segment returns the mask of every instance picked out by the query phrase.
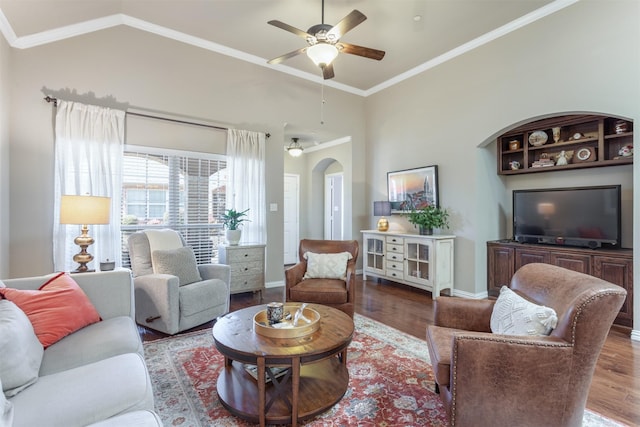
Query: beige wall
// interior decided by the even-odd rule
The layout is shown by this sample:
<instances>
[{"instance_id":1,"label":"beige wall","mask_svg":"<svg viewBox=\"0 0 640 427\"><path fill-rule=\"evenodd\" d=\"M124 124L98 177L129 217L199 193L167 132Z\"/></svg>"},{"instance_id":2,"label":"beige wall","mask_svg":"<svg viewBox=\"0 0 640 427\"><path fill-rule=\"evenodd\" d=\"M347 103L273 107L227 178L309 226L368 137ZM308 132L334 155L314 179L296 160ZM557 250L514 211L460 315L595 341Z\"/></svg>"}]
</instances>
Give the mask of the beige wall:
<instances>
[{"instance_id":1,"label":"beige wall","mask_svg":"<svg viewBox=\"0 0 640 427\"><path fill-rule=\"evenodd\" d=\"M266 203L283 204L284 143L283 124L287 122L311 129L318 121L317 107L321 88L313 83L194 47L126 27L119 27L25 50L12 50L11 79L12 114L10 130L11 151L10 200L12 219L10 226L10 267L8 275L14 277L46 273L52 270L53 140L53 107L42 100L44 93L104 105L147 110L156 113L172 113L187 118L211 120L221 125L271 133L267 141L266 160L267 164ZM355 135L359 149L363 152L364 117L361 97L325 88L325 124L340 135ZM267 214L267 282L278 282L283 280L283 215L281 210Z\"/></svg>"},{"instance_id":2,"label":"beige wall","mask_svg":"<svg viewBox=\"0 0 640 427\"><path fill-rule=\"evenodd\" d=\"M364 168L355 171L353 157L354 145L358 145L354 140L363 141L362 134L354 136L351 142L347 142L316 151L305 151L300 158L291 158L288 154L285 163L285 172L300 175L300 238L322 239L324 235L324 191L325 175L333 173L343 172L344 194L344 233L345 239L355 239L361 241L359 230L361 218L367 214L364 204L364 194L357 190L364 178Z\"/></svg>"},{"instance_id":3,"label":"beige wall","mask_svg":"<svg viewBox=\"0 0 640 427\"><path fill-rule=\"evenodd\" d=\"M10 212L9 205L10 172L9 167L10 163L9 122L11 102L10 101L10 49L4 38L0 36L0 151L0 277L8 277L9 271L9 241L10 237L9 232L10 228L9 217Z\"/></svg>"},{"instance_id":4,"label":"beige wall","mask_svg":"<svg viewBox=\"0 0 640 427\"><path fill-rule=\"evenodd\" d=\"M8 51L3 40L0 46L0 87L2 91L0 126L5 122L10 97L10 241L7 246L6 179L0 188L0 253L10 253L8 274L14 277L48 272L52 268L51 241L53 146L52 107L41 100L44 87L55 93L67 91L88 103L87 93L127 106L209 120L238 128L269 132L267 156L267 202L282 205L283 172L301 173L301 188L308 203L302 209L301 237L316 236L318 212L313 203L318 196L312 177L334 160L343 165L350 184L350 232L359 239L359 230L376 226L371 210L372 201L386 198L386 171L438 164L441 203L453 212L451 232L457 235L455 286L464 293L478 295L486 290L486 240L510 236L510 193L512 189L583 184L622 183L625 197L625 243L640 248L640 227L629 227L630 203L640 207L640 165L505 177L496 176L494 138L510 126L532 118L567 112L595 112L623 116L640 123L640 53L637 46L640 39L640 3L635 0L582 0L572 6L402 83L364 99L325 87L325 123L335 135L352 137L349 148L336 147L303 156L302 162L284 157L283 125L294 122L301 130L319 127L319 85L129 28L120 27L30 49ZM268 212L267 282L282 280L282 212ZM0 128L0 150L6 150L6 128ZM640 292L636 292L636 324L640 325ZM391 226L402 228L409 225L394 215ZM640 284L640 265L635 256L635 282ZM5 76L11 71L10 84Z\"/></svg>"},{"instance_id":5,"label":"beige wall","mask_svg":"<svg viewBox=\"0 0 640 427\"><path fill-rule=\"evenodd\" d=\"M497 177L495 137L508 128L531 118L567 112L600 112L630 118L640 124L640 62L639 39L640 3L632 0L606 1L584 0L493 42L368 98L366 104L368 145L367 160L368 203L385 198L387 171L437 164L439 169L441 204L452 211L452 233L457 235L455 265L456 288L463 293L479 295L486 291L486 240L510 237L511 189L619 183L623 185L625 230L624 245L633 246L631 234L640 227L632 227L633 168L639 165L502 177ZM390 220L396 228L406 226L406 222L394 215ZM640 304L636 304L636 324L640 324Z\"/></svg>"}]
</instances>

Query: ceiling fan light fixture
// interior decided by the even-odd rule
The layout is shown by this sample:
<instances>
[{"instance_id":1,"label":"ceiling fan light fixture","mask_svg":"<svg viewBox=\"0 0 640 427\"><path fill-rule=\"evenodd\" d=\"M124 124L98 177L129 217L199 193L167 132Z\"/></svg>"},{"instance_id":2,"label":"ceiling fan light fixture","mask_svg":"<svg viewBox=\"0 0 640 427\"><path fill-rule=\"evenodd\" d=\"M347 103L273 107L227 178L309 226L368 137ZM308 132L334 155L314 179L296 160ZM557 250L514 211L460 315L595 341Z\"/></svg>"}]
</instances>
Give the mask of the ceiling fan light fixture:
<instances>
[{"instance_id":1,"label":"ceiling fan light fixture","mask_svg":"<svg viewBox=\"0 0 640 427\"><path fill-rule=\"evenodd\" d=\"M308 57L313 61L316 66L322 67L331 64L332 62L337 56L339 52L335 45L329 43L323 42L318 42L318 43L307 48L306 52Z\"/></svg>"},{"instance_id":2,"label":"ceiling fan light fixture","mask_svg":"<svg viewBox=\"0 0 640 427\"><path fill-rule=\"evenodd\" d=\"M298 157L302 155L303 149L299 142L298 143L298 138L292 138L292 142L287 149L288 152L290 156L294 157Z\"/></svg>"}]
</instances>

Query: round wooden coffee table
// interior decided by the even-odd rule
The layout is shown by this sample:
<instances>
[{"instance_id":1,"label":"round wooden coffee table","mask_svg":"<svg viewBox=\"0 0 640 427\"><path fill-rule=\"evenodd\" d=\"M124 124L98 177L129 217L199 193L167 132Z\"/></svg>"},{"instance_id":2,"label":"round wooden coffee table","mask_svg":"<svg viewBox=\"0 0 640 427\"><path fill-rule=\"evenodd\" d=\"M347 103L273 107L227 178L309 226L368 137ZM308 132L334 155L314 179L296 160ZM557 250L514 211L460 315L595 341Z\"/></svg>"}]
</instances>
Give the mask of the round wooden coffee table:
<instances>
[{"instance_id":1,"label":"round wooden coffee table","mask_svg":"<svg viewBox=\"0 0 640 427\"><path fill-rule=\"evenodd\" d=\"M216 347L225 357L225 367L221 370L217 383L217 394L222 405L234 415L263 426L267 424L289 424L296 426L298 422L312 417L329 409L341 399L348 388L347 349L353 337L354 327L353 319L338 309L310 303L309 308L316 310L320 316L320 325L317 331L299 338L269 338L253 331L254 314L266 309L266 305L253 306L230 313L217 320L213 328L213 336ZM247 372L246 365L257 366L257 378L268 378L268 381L258 381ZM280 378L272 378L279 368L288 368Z\"/></svg>"}]
</instances>

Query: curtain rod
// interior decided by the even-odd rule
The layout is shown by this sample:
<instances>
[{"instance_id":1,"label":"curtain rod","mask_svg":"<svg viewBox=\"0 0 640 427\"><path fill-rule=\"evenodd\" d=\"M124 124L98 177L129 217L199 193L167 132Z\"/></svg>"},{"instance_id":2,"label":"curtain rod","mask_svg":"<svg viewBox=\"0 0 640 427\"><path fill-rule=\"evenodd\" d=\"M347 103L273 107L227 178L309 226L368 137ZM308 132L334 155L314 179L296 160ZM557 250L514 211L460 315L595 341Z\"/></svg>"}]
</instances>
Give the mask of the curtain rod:
<instances>
[{"instance_id":1,"label":"curtain rod","mask_svg":"<svg viewBox=\"0 0 640 427\"><path fill-rule=\"evenodd\" d=\"M150 114L137 113L126 111L125 114L130 115L148 118L167 121L177 123L192 125L210 128L220 130L228 130L228 128L219 126L200 123L168 118L159 116L149 115ZM53 103L54 107L57 107L57 103L58 99L50 96L45 96L44 100L49 103ZM265 133L266 138L270 137L270 133Z\"/></svg>"}]
</instances>

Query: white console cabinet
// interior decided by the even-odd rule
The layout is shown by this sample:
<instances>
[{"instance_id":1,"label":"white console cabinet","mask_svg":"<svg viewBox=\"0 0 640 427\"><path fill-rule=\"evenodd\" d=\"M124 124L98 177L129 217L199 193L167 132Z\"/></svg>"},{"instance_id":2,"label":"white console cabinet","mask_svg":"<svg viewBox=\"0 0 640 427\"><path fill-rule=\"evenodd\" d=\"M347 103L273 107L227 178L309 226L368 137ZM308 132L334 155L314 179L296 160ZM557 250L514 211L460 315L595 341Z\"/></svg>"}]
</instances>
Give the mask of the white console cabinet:
<instances>
[{"instance_id":1,"label":"white console cabinet","mask_svg":"<svg viewBox=\"0 0 640 427\"><path fill-rule=\"evenodd\" d=\"M455 235L425 235L385 232L380 232L376 230L363 230L363 279L367 281L367 276L373 276L431 291L434 299L438 297L443 289L449 289L452 295L454 287L454 245Z\"/></svg>"}]
</instances>

